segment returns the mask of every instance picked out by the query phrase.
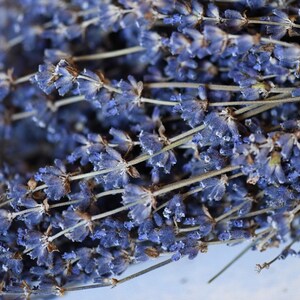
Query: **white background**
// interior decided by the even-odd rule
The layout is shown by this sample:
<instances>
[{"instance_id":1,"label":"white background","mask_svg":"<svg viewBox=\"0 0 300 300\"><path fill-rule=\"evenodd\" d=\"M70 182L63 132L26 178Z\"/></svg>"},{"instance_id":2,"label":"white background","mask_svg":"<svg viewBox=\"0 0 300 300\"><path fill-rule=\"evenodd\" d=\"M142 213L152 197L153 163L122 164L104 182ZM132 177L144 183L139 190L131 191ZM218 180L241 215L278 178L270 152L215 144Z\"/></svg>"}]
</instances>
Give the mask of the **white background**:
<instances>
[{"instance_id":1,"label":"white background","mask_svg":"<svg viewBox=\"0 0 300 300\"><path fill-rule=\"evenodd\" d=\"M90 300L119 300L123 299L136 300L211 300L219 299L224 300L249 300L249 297L253 297L253 300L292 300L300 299L300 257L289 257L285 260L280 260L276 262L268 269L263 271L259 274L254 270L257 263L261 264L274 258L280 251L279 249L272 249L262 253L250 250L228 270L211 284L206 283L213 276L228 262L243 249L246 245L231 246L211 246L207 254L199 254L197 258L193 260L189 260L184 258L177 262L168 265L125 283L114 288L101 288L69 293L62 299L71 300L87 299ZM122 277L129 275L141 269L142 265L130 267ZM300 247L296 244L293 248L298 251ZM158 261L155 260L146 265L148 266ZM147 267L144 263L142 267Z\"/></svg>"}]
</instances>

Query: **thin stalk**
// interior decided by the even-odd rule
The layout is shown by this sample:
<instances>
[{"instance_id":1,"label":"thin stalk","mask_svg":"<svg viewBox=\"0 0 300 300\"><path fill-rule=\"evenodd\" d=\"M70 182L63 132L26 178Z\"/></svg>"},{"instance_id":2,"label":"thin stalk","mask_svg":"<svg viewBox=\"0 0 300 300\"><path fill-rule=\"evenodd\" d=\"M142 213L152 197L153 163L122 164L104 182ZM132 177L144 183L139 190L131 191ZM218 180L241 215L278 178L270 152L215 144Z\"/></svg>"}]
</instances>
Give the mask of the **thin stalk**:
<instances>
[{"instance_id":1,"label":"thin stalk","mask_svg":"<svg viewBox=\"0 0 300 300\"><path fill-rule=\"evenodd\" d=\"M127 168L128 167L133 166L142 162L147 161L147 160L160 154L170 150L188 142L191 138L191 136L186 137L186 138L173 143L165 147L161 150L159 152L155 153L152 155L142 155L126 163ZM86 178L91 178L95 176L100 175L106 174L113 171L119 170L123 168L123 166L119 166L121 167L117 167L106 169L102 169L104 170L90 172L73 176L70 177L69 180L72 181L78 180Z\"/></svg>"},{"instance_id":2,"label":"thin stalk","mask_svg":"<svg viewBox=\"0 0 300 300\"><path fill-rule=\"evenodd\" d=\"M227 212L223 214L216 218L214 218L214 224L220 223L222 221L224 222L228 220L231 220L232 218L225 219L229 216L233 214L242 208L248 201L246 201L233 208ZM184 228L180 228L178 229L178 233L189 232L199 230L199 225L197 226L190 227Z\"/></svg>"},{"instance_id":3,"label":"thin stalk","mask_svg":"<svg viewBox=\"0 0 300 300\"><path fill-rule=\"evenodd\" d=\"M212 177L213 177L229 172L240 169L240 166L229 166L219 170L208 172L204 174L196 176L173 183L169 184L153 193L154 198L155 197L169 192L196 183Z\"/></svg>"},{"instance_id":4,"label":"thin stalk","mask_svg":"<svg viewBox=\"0 0 300 300\"><path fill-rule=\"evenodd\" d=\"M172 143L174 143L181 140L185 139L189 137L189 139L187 139L187 142L191 141L195 133L197 133L205 128L205 125L202 124L194 128L180 134L168 140Z\"/></svg>"},{"instance_id":5,"label":"thin stalk","mask_svg":"<svg viewBox=\"0 0 300 300\"><path fill-rule=\"evenodd\" d=\"M94 17L94 18L87 20L83 22L82 21L81 27L84 29L91 25L93 25L97 24L100 20L100 18L98 17Z\"/></svg>"},{"instance_id":6,"label":"thin stalk","mask_svg":"<svg viewBox=\"0 0 300 300\"><path fill-rule=\"evenodd\" d=\"M97 199L110 195L114 195L122 193L126 190L124 189L116 189L114 190L106 191L96 194L95 197Z\"/></svg>"},{"instance_id":7,"label":"thin stalk","mask_svg":"<svg viewBox=\"0 0 300 300\"><path fill-rule=\"evenodd\" d=\"M258 105L254 104L254 105L247 106L239 109L240 110L235 111L234 114L236 116L240 115L246 112L250 111L259 107L261 107L264 105ZM282 98L283 97L289 97L290 95L290 93L283 93L281 94L267 98L265 99L268 100L277 100Z\"/></svg>"},{"instance_id":8,"label":"thin stalk","mask_svg":"<svg viewBox=\"0 0 300 300\"><path fill-rule=\"evenodd\" d=\"M242 172L240 172L235 174L234 174L229 177L228 180L230 180L243 176L244 176L246 175Z\"/></svg>"},{"instance_id":9,"label":"thin stalk","mask_svg":"<svg viewBox=\"0 0 300 300\"><path fill-rule=\"evenodd\" d=\"M40 210L44 210L44 206L42 204L35 207L23 210L16 212L12 212L11 214L11 218L14 218L20 215L27 214L25 213L35 212ZM112 190L99 193L95 195L95 199L99 199L108 195L114 195L122 193L126 190L122 189L114 189L116 190ZM71 200L69 201L63 202L49 205L49 207L47 208L51 209L66 206L78 203L82 200Z\"/></svg>"},{"instance_id":10,"label":"thin stalk","mask_svg":"<svg viewBox=\"0 0 300 300\"><path fill-rule=\"evenodd\" d=\"M263 234L259 234L253 242L245 248L236 256L228 263L215 275L207 282L210 283L212 282L225 272L230 267L236 262L245 254L255 245L262 235Z\"/></svg>"},{"instance_id":11,"label":"thin stalk","mask_svg":"<svg viewBox=\"0 0 300 300\"><path fill-rule=\"evenodd\" d=\"M291 97L287 98L283 98L275 100L269 99L264 100L246 101L242 101L220 102L214 102L208 103L208 107L229 106L241 106L248 105L250 106L255 105L252 107L257 107L256 105L269 104L280 104L298 102L300 101L300 97ZM81 95L67 98L55 101L53 104L53 111L61 107L71 104L83 101L85 100L85 97ZM177 106L180 102L167 101L163 100L154 99L141 97L141 103L149 103L157 105L172 106ZM31 111L16 113L11 116L11 121L16 121L34 116L38 113L36 110ZM234 115L237 115L236 111ZM244 110L247 111L247 109ZM255 112L255 110L252 111Z\"/></svg>"},{"instance_id":12,"label":"thin stalk","mask_svg":"<svg viewBox=\"0 0 300 300\"><path fill-rule=\"evenodd\" d=\"M265 208L263 209L262 209L248 213L244 215L238 216L234 216L229 218L223 221L225 221L238 219L242 219L256 216L267 213L274 213L274 210L272 210L269 208ZM299 211L300 211L300 205L299 203L292 211L286 212L291 216L291 220L292 220L295 214Z\"/></svg>"},{"instance_id":13,"label":"thin stalk","mask_svg":"<svg viewBox=\"0 0 300 300\"><path fill-rule=\"evenodd\" d=\"M241 87L235 86L212 84L195 83L185 82L153 82L151 83L146 83L145 82L144 87L151 89L172 88L186 88L197 89L200 87L206 87L211 90L224 91L239 92L243 89L239 88Z\"/></svg>"},{"instance_id":14,"label":"thin stalk","mask_svg":"<svg viewBox=\"0 0 300 300\"><path fill-rule=\"evenodd\" d=\"M203 190L203 187L198 187L196 188L195 188L183 194L182 195L183 200L185 200L189 196L195 193L197 193ZM165 202L158 207L153 211L153 214L165 207L167 206L170 201L171 200L169 200Z\"/></svg>"},{"instance_id":15,"label":"thin stalk","mask_svg":"<svg viewBox=\"0 0 300 300\"><path fill-rule=\"evenodd\" d=\"M221 221L225 221L227 217L233 214L238 211L248 202L250 201L246 201L244 202L230 210L224 214L216 218L215 217L215 222L218 223Z\"/></svg>"},{"instance_id":16,"label":"thin stalk","mask_svg":"<svg viewBox=\"0 0 300 300\"><path fill-rule=\"evenodd\" d=\"M272 229L268 235L263 239L260 242L257 246L257 248L259 251L263 251L264 249L265 244L277 234L277 230L273 229Z\"/></svg>"},{"instance_id":17,"label":"thin stalk","mask_svg":"<svg viewBox=\"0 0 300 300\"><path fill-rule=\"evenodd\" d=\"M276 107L278 104L278 103L276 104L267 104L252 110L243 114L242 113L240 117L238 118L240 119L246 119L261 113Z\"/></svg>"},{"instance_id":18,"label":"thin stalk","mask_svg":"<svg viewBox=\"0 0 300 300\"><path fill-rule=\"evenodd\" d=\"M300 28L300 25L295 23L291 21L287 24L288 23L281 23L273 21L256 20L254 19L247 19L247 24L256 24L261 25L278 26L282 26L292 28L290 27L296 28Z\"/></svg>"},{"instance_id":19,"label":"thin stalk","mask_svg":"<svg viewBox=\"0 0 300 300\"><path fill-rule=\"evenodd\" d=\"M44 209L44 205L40 204L42 205L35 206L35 207L11 213L11 218L14 218L21 215L32 212L42 211L46 210ZM51 209L59 207L67 206L70 205L75 204L81 201L82 200L70 200L72 201L68 201L55 204L49 205L49 207L47 208Z\"/></svg>"},{"instance_id":20,"label":"thin stalk","mask_svg":"<svg viewBox=\"0 0 300 300\"><path fill-rule=\"evenodd\" d=\"M209 284L219 277L221 275L228 269L238 260L252 248L255 244L255 242L253 242L245 248L236 256L228 263L216 274L210 279L209 278L208 284Z\"/></svg>"},{"instance_id":21,"label":"thin stalk","mask_svg":"<svg viewBox=\"0 0 300 300\"><path fill-rule=\"evenodd\" d=\"M207 104L210 106L236 106L251 105L270 104L282 104L287 103L298 102L300 101L300 97L291 97L287 98L283 98L275 100L267 100L269 99L263 100L245 101L240 101L224 102L220 102L214 103L214 102Z\"/></svg>"},{"instance_id":22,"label":"thin stalk","mask_svg":"<svg viewBox=\"0 0 300 300\"><path fill-rule=\"evenodd\" d=\"M56 239L68 233L73 231L75 229L82 226L88 226L91 221L99 220L104 218L118 213L128 209L129 208L143 202L143 200L140 200L129 204L110 211L92 216L90 219L91 220L83 220L74 225L63 230L59 232L52 236L50 236L48 237L48 241L51 242Z\"/></svg>"},{"instance_id":23,"label":"thin stalk","mask_svg":"<svg viewBox=\"0 0 300 300\"><path fill-rule=\"evenodd\" d=\"M256 267L258 272L261 272L261 270L266 269L267 269L275 262L281 257L282 253L283 252L289 250L292 246L297 240L294 240L286 246L278 255L268 262L266 262L262 264L257 264Z\"/></svg>"},{"instance_id":24,"label":"thin stalk","mask_svg":"<svg viewBox=\"0 0 300 300\"><path fill-rule=\"evenodd\" d=\"M108 286L115 286L126 282L133 279L162 267L174 261L172 259L168 259L164 261L163 261L141 271L140 271L128 276L121 279L117 279L113 278L107 280L107 284L106 282L98 284L87 285L74 287L66 288L63 289L66 291L75 291L91 289Z\"/></svg>"},{"instance_id":25,"label":"thin stalk","mask_svg":"<svg viewBox=\"0 0 300 300\"><path fill-rule=\"evenodd\" d=\"M72 226L67 228L68 229L63 230L52 236L49 236L47 241L51 243L52 241L65 234L71 232L78 227L85 226L83 225L88 225L89 222L87 220L83 220L81 221L76 224ZM34 248L34 247L28 250L32 251Z\"/></svg>"},{"instance_id":26,"label":"thin stalk","mask_svg":"<svg viewBox=\"0 0 300 300\"><path fill-rule=\"evenodd\" d=\"M80 102L85 100L85 97L80 95L81 96L76 96L63 99L55 101L52 105L53 112L61 107L75 103ZM34 110L32 111L22 112L11 115L11 120L13 121L17 121L28 118L34 116L38 114L38 111Z\"/></svg>"},{"instance_id":27,"label":"thin stalk","mask_svg":"<svg viewBox=\"0 0 300 300\"><path fill-rule=\"evenodd\" d=\"M252 217L263 214L271 212L273 212L269 209L271 208L266 208L264 209L263 209L251 212L244 215L238 216L234 216L230 218L230 220L241 219Z\"/></svg>"},{"instance_id":28,"label":"thin stalk","mask_svg":"<svg viewBox=\"0 0 300 300\"><path fill-rule=\"evenodd\" d=\"M244 26L246 26L250 24L257 25L279 26L281 26L290 28L294 27L295 28L300 28L300 25L295 23L291 21L288 23L283 23L272 21L261 20L259 19L245 18L244 23L243 25L241 19L241 24ZM229 21L229 22L235 20L233 19L220 18L206 17L202 17L203 22L204 21L214 21L218 23L222 22L223 23ZM234 2L236 1L231 1Z\"/></svg>"},{"instance_id":29,"label":"thin stalk","mask_svg":"<svg viewBox=\"0 0 300 300\"><path fill-rule=\"evenodd\" d=\"M160 100L148 98L141 97L140 100L141 103L148 103L156 105L171 106L175 106L179 104L181 102L170 101Z\"/></svg>"},{"instance_id":30,"label":"thin stalk","mask_svg":"<svg viewBox=\"0 0 300 300\"><path fill-rule=\"evenodd\" d=\"M5 201L0 203L0 208L3 207L12 202L12 199L9 199Z\"/></svg>"},{"instance_id":31,"label":"thin stalk","mask_svg":"<svg viewBox=\"0 0 300 300\"><path fill-rule=\"evenodd\" d=\"M125 205L113 210L107 212L92 216L91 219L91 221L93 221L105 218L106 217L116 214L136 205L144 202L144 200L142 199L137 201L136 201L129 204Z\"/></svg>"},{"instance_id":32,"label":"thin stalk","mask_svg":"<svg viewBox=\"0 0 300 300\"><path fill-rule=\"evenodd\" d=\"M260 42L267 44L273 44L278 45L289 48L295 47L299 47L298 44L291 43L285 42L279 40L271 39L273 38L268 38L260 37Z\"/></svg>"},{"instance_id":33,"label":"thin stalk","mask_svg":"<svg viewBox=\"0 0 300 300\"><path fill-rule=\"evenodd\" d=\"M118 50L108 51L106 52L87 55L75 56L70 56L74 62L87 61L96 60L100 60L104 59L117 57L139 52L145 51L145 48L144 48L140 46L133 46L135 47L131 47ZM16 85L28 82L36 73L32 73L27 75L26 75L13 80L12 84Z\"/></svg>"},{"instance_id":34,"label":"thin stalk","mask_svg":"<svg viewBox=\"0 0 300 300\"><path fill-rule=\"evenodd\" d=\"M13 114L12 116L11 114L11 119L12 121L16 121L29 118L37 114L38 112L35 110L31 111L27 111Z\"/></svg>"},{"instance_id":35,"label":"thin stalk","mask_svg":"<svg viewBox=\"0 0 300 300\"><path fill-rule=\"evenodd\" d=\"M119 50L112 51L101 53L87 55L77 56L72 57L72 60L76 62L79 61L84 61L97 60L111 58L126 55L143 51L145 51L145 48L138 46L133 46L135 47L131 47Z\"/></svg>"},{"instance_id":36,"label":"thin stalk","mask_svg":"<svg viewBox=\"0 0 300 300\"><path fill-rule=\"evenodd\" d=\"M228 240L226 241L216 240L205 242L200 241L199 244L199 245L203 244L208 245L215 245L230 244L234 244L246 241L250 239L248 238L240 238L238 239ZM259 236L260 238L262 237L266 234L270 233L273 229L272 228L268 228L255 235L255 237L250 238L251 240L257 239Z\"/></svg>"},{"instance_id":37,"label":"thin stalk","mask_svg":"<svg viewBox=\"0 0 300 300\"><path fill-rule=\"evenodd\" d=\"M27 194L36 192L44 189L48 187L46 186L48 185L44 184L42 185L41 185L32 190L28 191L28 193Z\"/></svg>"},{"instance_id":38,"label":"thin stalk","mask_svg":"<svg viewBox=\"0 0 300 300\"><path fill-rule=\"evenodd\" d=\"M54 204L50 205L49 204L49 209L51 209L65 206L75 204L80 202L82 200L70 200L70 201L59 203Z\"/></svg>"},{"instance_id":39,"label":"thin stalk","mask_svg":"<svg viewBox=\"0 0 300 300\"><path fill-rule=\"evenodd\" d=\"M70 181L74 181L83 179L87 178L86 179L92 178L96 176L106 174L111 172L114 171L122 169L122 167L113 167L115 168L102 169L104 170L90 172L76 175L70 177L69 180Z\"/></svg>"},{"instance_id":40,"label":"thin stalk","mask_svg":"<svg viewBox=\"0 0 300 300\"><path fill-rule=\"evenodd\" d=\"M7 42L6 46L6 50L8 50L13 47L23 42L24 38L25 37L21 35L19 36L15 36L17 37L13 38Z\"/></svg>"},{"instance_id":41,"label":"thin stalk","mask_svg":"<svg viewBox=\"0 0 300 300\"><path fill-rule=\"evenodd\" d=\"M37 73L31 73L33 74L29 74L22 77L20 77L13 81L14 86L15 85L27 82Z\"/></svg>"},{"instance_id":42,"label":"thin stalk","mask_svg":"<svg viewBox=\"0 0 300 300\"><path fill-rule=\"evenodd\" d=\"M64 288L64 291L69 292L85 290L94 289L102 287L108 287L113 285L113 280L111 279L109 279L105 282L96 284L88 285L78 286L68 287ZM40 291L42 292L38 294L43 294L43 291Z\"/></svg>"},{"instance_id":43,"label":"thin stalk","mask_svg":"<svg viewBox=\"0 0 300 300\"><path fill-rule=\"evenodd\" d=\"M172 259L168 259L164 261L156 264L155 265L145 269L141 271L126 277L119 280L117 280L116 284L120 284L126 282L130 280L138 277L152 271L164 266L173 262L173 260Z\"/></svg>"},{"instance_id":44,"label":"thin stalk","mask_svg":"<svg viewBox=\"0 0 300 300\"><path fill-rule=\"evenodd\" d=\"M274 104L281 104L286 103L299 102L300 101L300 97L290 97L288 98L283 98L275 100L270 99L272 100L267 99L263 100L257 100L249 101L251 100L241 101L217 102L209 102L208 105L209 107L230 106L236 106L253 105ZM179 104L180 104L180 102L174 101L170 101L154 99L141 97L140 101L142 102L140 103L149 103L157 105L170 106L175 106Z\"/></svg>"},{"instance_id":45,"label":"thin stalk","mask_svg":"<svg viewBox=\"0 0 300 300\"><path fill-rule=\"evenodd\" d=\"M28 209L16 212L12 212L10 215L12 219L16 218L16 217L27 213L39 211L39 210L42 211L44 210L44 206L42 205L38 205L38 206Z\"/></svg>"},{"instance_id":46,"label":"thin stalk","mask_svg":"<svg viewBox=\"0 0 300 300\"><path fill-rule=\"evenodd\" d=\"M195 188L183 194L182 196L184 200L191 195L199 192L203 190L203 187L198 187L196 188Z\"/></svg>"},{"instance_id":47,"label":"thin stalk","mask_svg":"<svg viewBox=\"0 0 300 300\"><path fill-rule=\"evenodd\" d=\"M182 195L183 201L191 195L199 192L203 190L203 187L197 187L183 194ZM153 213L154 213L167 206L170 201L169 199L168 201L167 201L159 206L159 207L154 210ZM236 178L245 174L241 173L238 173L233 175L232 175L228 177L228 180ZM244 203L240 206L242 207L245 203ZM229 212L225 214L227 215ZM238 207L237 211L239 209Z\"/></svg>"},{"instance_id":48,"label":"thin stalk","mask_svg":"<svg viewBox=\"0 0 300 300\"><path fill-rule=\"evenodd\" d=\"M244 89L240 87L232 85L208 84L200 83L178 82L153 82L151 83L145 83L144 86L150 89L171 88L184 88L197 89L200 87L205 87L211 90L224 91L236 92L240 92ZM274 87L270 89L269 93L290 93L296 88L294 87L288 87L284 88L280 87Z\"/></svg>"},{"instance_id":49,"label":"thin stalk","mask_svg":"<svg viewBox=\"0 0 300 300\"><path fill-rule=\"evenodd\" d=\"M53 104L55 108L57 108L71 104L83 101L85 100L85 97L81 95L77 96L76 96L60 100L57 101Z\"/></svg>"}]
</instances>

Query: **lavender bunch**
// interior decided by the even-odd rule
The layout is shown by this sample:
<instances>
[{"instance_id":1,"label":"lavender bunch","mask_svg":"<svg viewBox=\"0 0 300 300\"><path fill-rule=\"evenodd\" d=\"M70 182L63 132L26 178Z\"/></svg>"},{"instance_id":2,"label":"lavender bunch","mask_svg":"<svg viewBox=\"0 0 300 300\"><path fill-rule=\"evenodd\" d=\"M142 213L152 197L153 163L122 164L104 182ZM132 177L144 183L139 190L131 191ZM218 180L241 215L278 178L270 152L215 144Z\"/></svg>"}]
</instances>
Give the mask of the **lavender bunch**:
<instances>
[{"instance_id":1,"label":"lavender bunch","mask_svg":"<svg viewBox=\"0 0 300 300\"><path fill-rule=\"evenodd\" d=\"M259 270L269 267L275 260L300 254L291 248L300 238L300 122L299 113L300 91L300 1L253 0L219 1L135 0L37 1L11 0L0 2L0 274L0 293L3 298L56 295L75 290L117 285L186 256L192 259L215 244L234 244L248 242L248 249L262 251L292 241L273 261L258 266ZM155 261L152 267L127 277L118 277L131 265L144 262L150 259ZM157 265L155 258L163 255L170 257Z\"/></svg>"}]
</instances>

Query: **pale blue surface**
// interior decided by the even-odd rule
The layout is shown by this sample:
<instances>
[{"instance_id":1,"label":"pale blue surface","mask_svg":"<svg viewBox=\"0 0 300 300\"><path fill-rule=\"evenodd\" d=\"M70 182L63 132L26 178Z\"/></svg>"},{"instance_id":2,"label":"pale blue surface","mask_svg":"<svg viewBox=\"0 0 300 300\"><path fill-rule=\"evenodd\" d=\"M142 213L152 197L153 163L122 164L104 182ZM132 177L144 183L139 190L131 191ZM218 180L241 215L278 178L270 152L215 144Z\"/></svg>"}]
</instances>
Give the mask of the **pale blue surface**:
<instances>
[{"instance_id":1,"label":"pale blue surface","mask_svg":"<svg viewBox=\"0 0 300 300\"><path fill-rule=\"evenodd\" d=\"M246 245L232 247L222 246L211 246L207 254L201 254L194 260L183 259L128 282L115 288L101 288L93 290L87 290L66 295L63 299L68 300L77 300L81 299L96 300L102 299L107 300L151 300L155 299L160 300L213 300L217 299L228 300L248 300L253 297L254 300L289 300L300 299L300 258L296 257L290 257L283 261L278 261L267 270L263 270L259 275L255 270L255 266L258 262L261 264L272 259L279 253L278 249L270 250L262 253L250 251L237 262L219 278L211 284L207 284L207 281L221 269L225 264L242 250ZM132 267L125 275L128 275L141 269L141 265ZM154 264L157 260L150 262L147 266ZM294 250L299 250L296 245Z\"/></svg>"}]
</instances>

